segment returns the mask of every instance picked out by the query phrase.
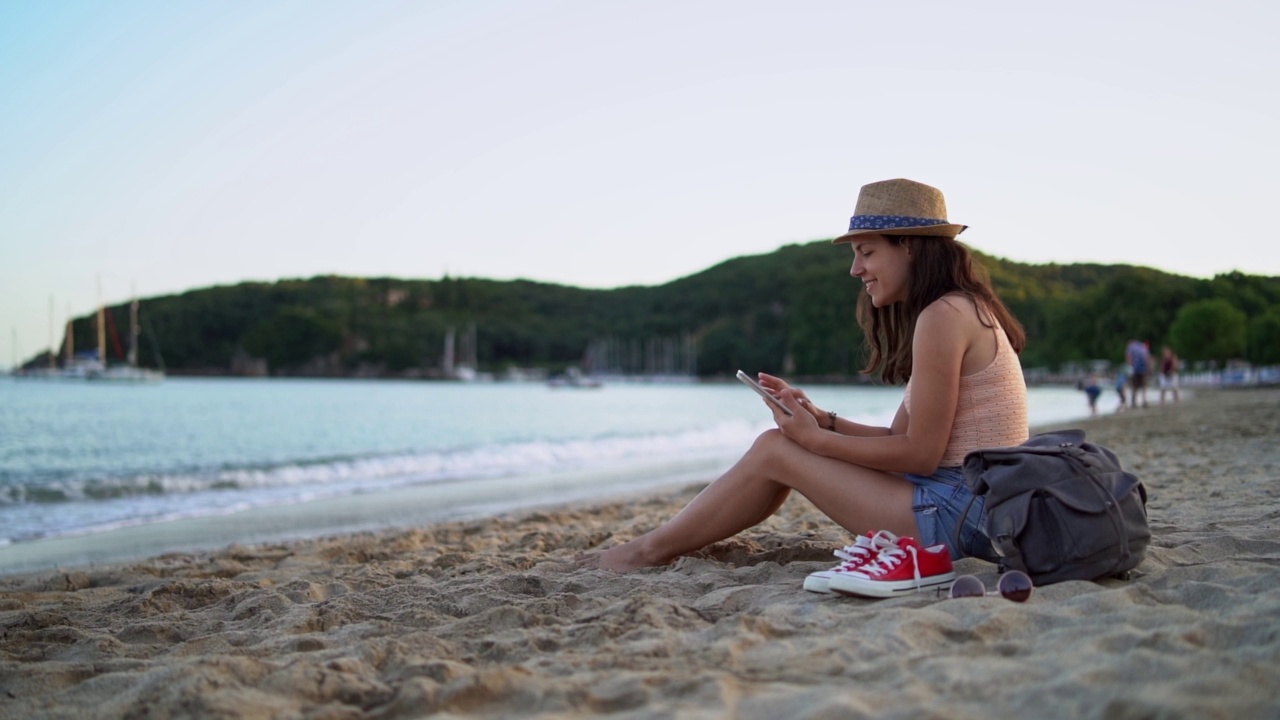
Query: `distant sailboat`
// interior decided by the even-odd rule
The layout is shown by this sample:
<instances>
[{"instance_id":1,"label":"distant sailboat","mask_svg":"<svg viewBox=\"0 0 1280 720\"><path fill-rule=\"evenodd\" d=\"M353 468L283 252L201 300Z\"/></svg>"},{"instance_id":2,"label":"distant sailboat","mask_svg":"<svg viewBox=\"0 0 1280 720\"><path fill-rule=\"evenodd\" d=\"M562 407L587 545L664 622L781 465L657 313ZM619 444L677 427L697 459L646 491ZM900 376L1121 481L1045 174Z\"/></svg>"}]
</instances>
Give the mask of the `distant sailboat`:
<instances>
[{"instance_id":1,"label":"distant sailboat","mask_svg":"<svg viewBox=\"0 0 1280 720\"><path fill-rule=\"evenodd\" d=\"M130 348L124 365L109 365L108 360L106 333L107 315L105 306L101 300L101 289L99 285L99 305L97 315L98 350L75 353L74 344L73 320L67 320L63 364L61 368L54 366L55 351L50 352L50 367L33 369L17 373L18 377L37 379L82 380L135 383L153 383L164 380L164 371L142 368L137 365L138 313L138 302L135 296L131 304L130 323Z\"/></svg>"},{"instance_id":2,"label":"distant sailboat","mask_svg":"<svg viewBox=\"0 0 1280 720\"><path fill-rule=\"evenodd\" d=\"M99 354L102 359L103 368L100 372L90 375L87 379L101 381L143 383L158 382L164 379L163 371L138 367L138 339L140 332L138 321L139 303L135 294L130 305L130 320L129 347L125 365L110 366L106 361L105 321L106 313L105 306L100 303L98 318Z\"/></svg>"},{"instance_id":3,"label":"distant sailboat","mask_svg":"<svg viewBox=\"0 0 1280 720\"><path fill-rule=\"evenodd\" d=\"M452 325L447 328L442 366L443 373L446 378L468 382L489 381L493 379L492 373L478 371L477 344L477 333L475 323L471 322L461 340L462 349L458 352L455 346L457 342L455 329Z\"/></svg>"},{"instance_id":4,"label":"distant sailboat","mask_svg":"<svg viewBox=\"0 0 1280 720\"><path fill-rule=\"evenodd\" d=\"M577 367L569 367L563 375L554 377L549 381L548 385L553 388L572 388L595 389L603 387L603 383L596 378L586 375Z\"/></svg>"}]
</instances>

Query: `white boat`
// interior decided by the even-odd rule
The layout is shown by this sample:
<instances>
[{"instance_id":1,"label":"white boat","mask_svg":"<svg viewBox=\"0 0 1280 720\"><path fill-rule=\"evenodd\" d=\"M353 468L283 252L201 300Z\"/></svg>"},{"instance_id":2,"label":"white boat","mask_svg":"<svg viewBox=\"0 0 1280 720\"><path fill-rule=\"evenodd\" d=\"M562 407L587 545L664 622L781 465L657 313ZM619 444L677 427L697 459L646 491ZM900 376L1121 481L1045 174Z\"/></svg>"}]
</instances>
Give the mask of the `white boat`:
<instances>
[{"instance_id":1,"label":"white boat","mask_svg":"<svg viewBox=\"0 0 1280 720\"><path fill-rule=\"evenodd\" d=\"M109 382L148 383L161 382L165 376L163 372L134 366L122 365L109 367L97 373L88 375L87 379L92 381Z\"/></svg>"},{"instance_id":2,"label":"white boat","mask_svg":"<svg viewBox=\"0 0 1280 720\"><path fill-rule=\"evenodd\" d=\"M104 367L95 352L77 358L61 367L51 368L37 368L24 370L14 373L14 377L25 379L82 381L128 383L153 383L162 381L165 376L163 372L129 365L117 365Z\"/></svg>"},{"instance_id":3,"label":"white boat","mask_svg":"<svg viewBox=\"0 0 1280 720\"><path fill-rule=\"evenodd\" d=\"M477 327L473 321L468 327L466 332L460 339L456 338L455 328L451 325L447 329L444 344L444 352L441 364L444 378L466 382L491 382L495 379L492 373L478 370L477 345ZM457 343L461 345L460 351L456 347Z\"/></svg>"},{"instance_id":4,"label":"white boat","mask_svg":"<svg viewBox=\"0 0 1280 720\"><path fill-rule=\"evenodd\" d=\"M88 373L86 379L93 381L135 383L150 383L159 382L164 379L164 371L138 367L138 338L140 331L138 320L139 303L135 296L130 305L130 326L128 354L124 365L111 365L105 363L106 354L105 331L105 306L100 305L98 317L99 355L103 360L102 367Z\"/></svg>"},{"instance_id":5,"label":"white boat","mask_svg":"<svg viewBox=\"0 0 1280 720\"><path fill-rule=\"evenodd\" d=\"M584 374L578 367L569 367L566 371L564 375L554 377L548 383L551 388L576 388L595 389L603 387L603 383L599 380Z\"/></svg>"},{"instance_id":6,"label":"white boat","mask_svg":"<svg viewBox=\"0 0 1280 720\"><path fill-rule=\"evenodd\" d=\"M99 302L97 322L98 326L98 350L74 353L74 337L72 321L67 322L63 365L59 367L36 368L15 372L17 378L110 382L117 383L153 383L162 381L165 376L163 370L155 370L139 367L137 362L138 314L138 302L136 298L131 302L130 315L130 345L125 364L113 365L107 363L106 336L106 306Z\"/></svg>"}]
</instances>

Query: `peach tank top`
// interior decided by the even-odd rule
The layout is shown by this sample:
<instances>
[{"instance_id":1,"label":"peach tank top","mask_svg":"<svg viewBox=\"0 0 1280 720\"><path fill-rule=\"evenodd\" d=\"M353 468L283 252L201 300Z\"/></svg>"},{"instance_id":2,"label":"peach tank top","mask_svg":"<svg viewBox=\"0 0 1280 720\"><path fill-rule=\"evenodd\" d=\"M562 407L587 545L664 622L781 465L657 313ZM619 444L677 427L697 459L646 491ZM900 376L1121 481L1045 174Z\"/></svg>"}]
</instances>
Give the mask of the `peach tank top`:
<instances>
[{"instance_id":1,"label":"peach tank top","mask_svg":"<svg viewBox=\"0 0 1280 720\"><path fill-rule=\"evenodd\" d=\"M991 447L1003 447L1021 444L1029 438L1026 384L1019 360L1002 329L998 326L993 330L997 340L997 353L992 362L985 368L971 375L961 377L956 412L949 440L939 467L953 467L962 465L965 456L972 450ZM904 393L904 400L908 413L912 411L911 384L909 380Z\"/></svg>"}]
</instances>

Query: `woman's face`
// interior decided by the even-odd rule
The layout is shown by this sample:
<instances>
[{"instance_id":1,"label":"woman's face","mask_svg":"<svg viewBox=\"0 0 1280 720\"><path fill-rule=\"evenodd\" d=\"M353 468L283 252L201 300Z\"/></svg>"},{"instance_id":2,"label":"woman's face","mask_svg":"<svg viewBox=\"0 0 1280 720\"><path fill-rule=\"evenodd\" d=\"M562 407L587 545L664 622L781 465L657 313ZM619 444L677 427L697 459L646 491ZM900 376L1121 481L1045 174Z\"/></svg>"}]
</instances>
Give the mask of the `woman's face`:
<instances>
[{"instance_id":1,"label":"woman's face","mask_svg":"<svg viewBox=\"0 0 1280 720\"><path fill-rule=\"evenodd\" d=\"M884 307L906 299L907 295L910 258L906 243L900 245L882 235L864 235L851 242L854 259L850 275L861 280L875 308Z\"/></svg>"}]
</instances>

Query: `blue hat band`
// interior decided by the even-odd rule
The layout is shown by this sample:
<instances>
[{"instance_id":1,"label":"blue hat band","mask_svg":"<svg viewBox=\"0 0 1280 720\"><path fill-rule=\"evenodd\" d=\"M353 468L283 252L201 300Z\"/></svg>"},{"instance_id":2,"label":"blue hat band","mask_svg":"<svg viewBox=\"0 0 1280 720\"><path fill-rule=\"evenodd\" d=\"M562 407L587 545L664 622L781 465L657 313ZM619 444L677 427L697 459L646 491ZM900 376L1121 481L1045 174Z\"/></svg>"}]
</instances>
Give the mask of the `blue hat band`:
<instances>
[{"instance_id":1,"label":"blue hat band","mask_svg":"<svg viewBox=\"0 0 1280 720\"><path fill-rule=\"evenodd\" d=\"M873 215L855 215L850 219L849 231L875 229L888 229L945 225L949 223L944 219L936 219L905 216Z\"/></svg>"}]
</instances>

